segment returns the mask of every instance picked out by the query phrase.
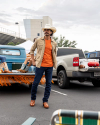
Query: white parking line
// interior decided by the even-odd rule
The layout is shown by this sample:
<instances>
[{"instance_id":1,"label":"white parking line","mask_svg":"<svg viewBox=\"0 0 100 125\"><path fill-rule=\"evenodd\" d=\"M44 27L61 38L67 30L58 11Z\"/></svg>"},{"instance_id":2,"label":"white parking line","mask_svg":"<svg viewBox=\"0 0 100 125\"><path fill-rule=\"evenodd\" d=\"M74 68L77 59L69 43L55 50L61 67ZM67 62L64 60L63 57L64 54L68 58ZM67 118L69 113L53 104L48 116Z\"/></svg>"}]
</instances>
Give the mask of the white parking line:
<instances>
[{"instance_id":1,"label":"white parking line","mask_svg":"<svg viewBox=\"0 0 100 125\"><path fill-rule=\"evenodd\" d=\"M50 90L54 92L62 95L67 96L67 94L63 93L60 92L52 89ZM40 87L45 88L44 86L40 85L39 84Z\"/></svg>"}]
</instances>

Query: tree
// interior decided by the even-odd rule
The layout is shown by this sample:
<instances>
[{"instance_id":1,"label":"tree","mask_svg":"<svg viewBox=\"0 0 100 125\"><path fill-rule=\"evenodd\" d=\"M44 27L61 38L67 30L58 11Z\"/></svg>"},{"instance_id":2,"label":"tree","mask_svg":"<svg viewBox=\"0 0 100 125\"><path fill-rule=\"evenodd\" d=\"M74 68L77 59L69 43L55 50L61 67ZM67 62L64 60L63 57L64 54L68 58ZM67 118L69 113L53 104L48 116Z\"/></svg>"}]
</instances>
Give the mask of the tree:
<instances>
[{"instance_id":1,"label":"tree","mask_svg":"<svg viewBox=\"0 0 100 125\"><path fill-rule=\"evenodd\" d=\"M53 39L57 42L57 46L60 47L74 47L74 49L77 44L76 41L72 41L72 42L68 40L66 40L64 36L62 37L61 35L59 40L58 37L53 37Z\"/></svg>"},{"instance_id":2,"label":"tree","mask_svg":"<svg viewBox=\"0 0 100 125\"><path fill-rule=\"evenodd\" d=\"M60 47L64 46L63 45L63 41L65 40L65 37L60 36L60 39L57 38L59 37L53 37L53 39L57 42L57 46Z\"/></svg>"},{"instance_id":3,"label":"tree","mask_svg":"<svg viewBox=\"0 0 100 125\"><path fill-rule=\"evenodd\" d=\"M16 45L19 45L20 43L21 42L17 42Z\"/></svg>"},{"instance_id":4,"label":"tree","mask_svg":"<svg viewBox=\"0 0 100 125\"><path fill-rule=\"evenodd\" d=\"M71 47L75 48L76 44L77 45L76 41L72 41L72 42L68 40L65 40L63 44L63 47Z\"/></svg>"},{"instance_id":5,"label":"tree","mask_svg":"<svg viewBox=\"0 0 100 125\"><path fill-rule=\"evenodd\" d=\"M58 37L53 37L53 38L57 44L58 47Z\"/></svg>"},{"instance_id":6,"label":"tree","mask_svg":"<svg viewBox=\"0 0 100 125\"><path fill-rule=\"evenodd\" d=\"M10 45L15 46L20 44L20 42L14 43L15 42L10 42L6 45Z\"/></svg>"},{"instance_id":7,"label":"tree","mask_svg":"<svg viewBox=\"0 0 100 125\"><path fill-rule=\"evenodd\" d=\"M86 50L85 49L84 53L90 52Z\"/></svg>"}]
</instances>

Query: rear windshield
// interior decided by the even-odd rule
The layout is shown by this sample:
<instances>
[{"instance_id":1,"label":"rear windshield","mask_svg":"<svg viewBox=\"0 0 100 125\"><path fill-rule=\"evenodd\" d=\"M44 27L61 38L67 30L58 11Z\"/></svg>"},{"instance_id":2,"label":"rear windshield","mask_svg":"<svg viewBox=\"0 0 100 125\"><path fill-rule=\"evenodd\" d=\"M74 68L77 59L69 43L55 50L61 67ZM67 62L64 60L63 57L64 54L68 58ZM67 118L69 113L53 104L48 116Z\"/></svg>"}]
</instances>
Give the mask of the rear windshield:
<instances>
[{"instance_id":1,"label":"rear windshield","mask_svg":"<svg viewBox=\"0 0 100 125\"><path fill-rule=\"evenodd\" d=\"M81 49L77 49L65 48L58 48L57 55L57 56L61 56L73 54L79 54L80 59L81 58L85 58L83 51Z\"/></svg>"},{"instance_id":2,"label":"rear windshield","mask_svg":"<svg viewBox=\"0 0 100 125\"><path fill-rule=\"evenodd\" d=\"M91 53L90 55L90 59L92 57L96 57L96 53Z\"/></svg>"},{"instance_id":3,"label":"rear windshield","mask_svg":"<svg viewBox=\"0 0 100 125\"><path fill-rule=\"evenodd\" d=\"M0 49L0 55L13 55L16 56L14 55L19 56L20 54L20 50L7 49Z\"/></svg>"}]
</instances>

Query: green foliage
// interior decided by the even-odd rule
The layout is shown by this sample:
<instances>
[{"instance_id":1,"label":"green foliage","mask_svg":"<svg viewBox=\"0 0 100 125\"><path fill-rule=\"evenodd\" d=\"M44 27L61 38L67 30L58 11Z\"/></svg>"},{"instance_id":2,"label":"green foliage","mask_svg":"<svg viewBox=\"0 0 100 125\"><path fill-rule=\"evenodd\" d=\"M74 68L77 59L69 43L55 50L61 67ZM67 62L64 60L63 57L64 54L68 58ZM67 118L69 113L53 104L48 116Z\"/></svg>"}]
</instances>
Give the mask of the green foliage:
<instances>
[{"instance_id":1,"label":"green foliage","mask_svg":"<svg viewBox=\"0 0 100 125\"><path fill-rule=\"evenodd\" d=\"M10 42L6 45L10 45L15 46L20 44L20 42L18 42L15 44L14 42Z\"/></svg>"},{"instance_id":2,"label":"green foliage","mask_svg":"<svg viewBox=\"0 0 100 125\"><path fill-rule=\"evenodd\" d=\"M85 49L84 53L90 52L86 50Z\"/></svg>"},{"instance_id":3,"label":"green foliage","mask_svg":"<svg viewBox=\"0 0 100 125\"><path fill-rule=\"evenodd\" d=\"M17 42L16 45L19 45L20 43L21 42Z\"/></svg>"},{"instance_id":4,"label":"green foliage","mask_svg":"<svg viewBox=\"0 0 100 125\"><path fill-rule=\"evenodd\" d=\"M76 41L72 41L72 42L68 40L65 40L63 44L63 47L71 47L75 48L76 44L77 45Z\"/></svg>"},{"instance_id":5,"label":"green foliage","mask_svg":"<svg viewBox=\"0 0 100 125\"><path fill-rule=\"evenodd\" d=\"M72 42L68 40L66 40L64 36L60 36L60 38L56 37L54 37L52 38L56 41L54 42L57 42L57 46L60 47L74 47L75 48L77 44L76 41L72 41Z\"/></svg>"},{"instance_id":6,"label":"green foliage","mask_svg":"<svg viewBox=\"0 0 100 125\"><path fill-rule=\"evenodd\" d=\"M11 45L15 46L15 43L11 42L10 42L6 45Z\"/></svg>"}]
</instances>

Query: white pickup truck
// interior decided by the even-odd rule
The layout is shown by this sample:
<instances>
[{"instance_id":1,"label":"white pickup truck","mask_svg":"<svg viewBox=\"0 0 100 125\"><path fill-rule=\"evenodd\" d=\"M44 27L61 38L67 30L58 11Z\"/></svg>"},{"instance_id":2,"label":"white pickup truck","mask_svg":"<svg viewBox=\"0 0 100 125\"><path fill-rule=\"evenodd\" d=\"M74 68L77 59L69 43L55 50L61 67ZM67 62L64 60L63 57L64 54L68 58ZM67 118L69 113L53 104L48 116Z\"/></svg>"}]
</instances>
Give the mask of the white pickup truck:
<instances>
[{"instance_id":1,"label":"white pickup truck","mask_svg":"<svg viewBox=\"0 0 100 125\"><path fill-rule=\"evenodd\" d=\"M59 87L63 89L65 88L69 88L70 86L70 80L77 80L81 82L88 81L92 81L92 84L96 87L100 87L100 67L98 66L99 64L99 59L86 59L84 54L82 50L81 49L73 48L62 47L58 47L57 54L57 69L53 69L53 73L52 76L53 78L57 78L57 82ZM93 66L91 65L89 65L89 63L93 64Z\"/></svg>"}]
</instances>

